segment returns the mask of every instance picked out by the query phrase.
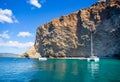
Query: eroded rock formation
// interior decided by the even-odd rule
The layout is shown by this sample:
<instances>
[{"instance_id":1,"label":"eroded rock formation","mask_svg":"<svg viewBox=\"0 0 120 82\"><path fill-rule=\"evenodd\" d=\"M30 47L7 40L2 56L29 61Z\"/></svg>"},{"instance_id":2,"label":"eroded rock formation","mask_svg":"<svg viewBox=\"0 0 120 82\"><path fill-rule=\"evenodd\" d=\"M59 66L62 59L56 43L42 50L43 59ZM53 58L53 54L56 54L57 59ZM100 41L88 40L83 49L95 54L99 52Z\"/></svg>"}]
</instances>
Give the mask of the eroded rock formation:
<instances>
[{"instance_id":1,"label":"eroded rock formation","mask_svg":"<svg viewBox=\"0 0 120 82\"><path fill-rule=\"evenodd\" d=\"M55 19L50 22L38 27L36 36L36 40L34 46L35 50L34 48L33 52L38 53L43 57L76 57L80 56L87 57L89 54L90 56L90 30L94 31L93 37L94 43L94 51L95 55L100 56L111 57L111 56L120 54L120 0L104 0L99 2L98 2L90 7L85 9L80 10L71 14L67 16L63 16ZM28 53L28 55L34 55L34 53Z\"/></svg>"}]
</instances>

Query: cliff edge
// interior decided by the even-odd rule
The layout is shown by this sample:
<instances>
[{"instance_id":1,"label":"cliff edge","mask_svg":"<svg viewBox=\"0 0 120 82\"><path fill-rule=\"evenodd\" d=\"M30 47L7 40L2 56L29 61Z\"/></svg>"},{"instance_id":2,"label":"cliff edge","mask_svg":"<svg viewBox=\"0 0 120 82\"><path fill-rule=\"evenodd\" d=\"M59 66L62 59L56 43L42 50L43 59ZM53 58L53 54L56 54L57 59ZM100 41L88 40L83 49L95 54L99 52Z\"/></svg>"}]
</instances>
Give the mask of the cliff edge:
<instances>
[{"instance_id":1,"label":"cliff edge","mask_svg":"<svg viewBox=\"0 0 120 82\"><path fill-rule=\"evenodd\" d=\"M39 27L38 28L37 30L35 43L33 47L34 48L33 50L29 49L26 53L28 54L26 56L36 58L41 56L44 57L86 57L90 55L90 30L94 31L93 38L94 51L95 55L102 57L106 57L119 56L120 52L120 9L120 0L102 0L100 1L88 8L83 9L73 13L66 16L63 16L59 18L54 19L50 22L43 25ZM25 54L20 55L23 57L25 57ZM37 56L35 55L36 53L37 55Z\"/></svg>"}]
</instances>

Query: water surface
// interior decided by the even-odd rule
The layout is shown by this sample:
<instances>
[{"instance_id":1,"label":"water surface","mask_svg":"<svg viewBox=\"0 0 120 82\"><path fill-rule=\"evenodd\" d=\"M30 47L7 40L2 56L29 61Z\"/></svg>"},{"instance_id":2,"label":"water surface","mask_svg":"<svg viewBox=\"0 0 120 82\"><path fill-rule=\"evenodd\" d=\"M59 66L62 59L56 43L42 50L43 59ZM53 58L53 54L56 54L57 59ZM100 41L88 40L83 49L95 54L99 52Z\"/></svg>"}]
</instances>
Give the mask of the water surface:
<instances>
[{"instance_id":1,"label":"water surface","mask_svg":"<svg viewBox=\"0 0 120 82\"><path fill-rule=\"evenodd\" d=\"M12 58L0 58L0 82L120 82L120 60L116 60L108 59L100 60L100 62L88 62L84 60L73 60L53 59L49 59L46 61L40 61L36 59L22 59L20 58L16 59Z\"/></svg>"}]
</instances>

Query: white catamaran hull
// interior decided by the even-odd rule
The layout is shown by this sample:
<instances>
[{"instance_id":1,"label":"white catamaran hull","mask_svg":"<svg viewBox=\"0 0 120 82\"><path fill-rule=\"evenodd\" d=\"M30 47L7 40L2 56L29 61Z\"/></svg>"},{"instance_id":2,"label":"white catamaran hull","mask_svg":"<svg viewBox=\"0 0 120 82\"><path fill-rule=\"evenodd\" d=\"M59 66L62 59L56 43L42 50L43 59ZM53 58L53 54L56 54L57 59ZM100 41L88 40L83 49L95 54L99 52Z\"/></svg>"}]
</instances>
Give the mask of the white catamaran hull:
<instances>
[{"instance_id":1,"label":"white catamaran hull","mask_svg":"<svg viewBox=\"0 0 120 82\"><path fill-rule=\"evenodd\" d=\"M88 60L86 61L93 61L98 62L99 60L99 58L97 57L91 57L86 59Z\"/></svg>"},{"instance_id":2,"label":"white catamaran hull","mask_svg":"<svg viewBox=\"0 0 120 82\"><path fill-rule=\"evenodd\" d=\"M39 58L40 61L46 61L48 59L46 58Z\"/></svg>"}]
</instances>

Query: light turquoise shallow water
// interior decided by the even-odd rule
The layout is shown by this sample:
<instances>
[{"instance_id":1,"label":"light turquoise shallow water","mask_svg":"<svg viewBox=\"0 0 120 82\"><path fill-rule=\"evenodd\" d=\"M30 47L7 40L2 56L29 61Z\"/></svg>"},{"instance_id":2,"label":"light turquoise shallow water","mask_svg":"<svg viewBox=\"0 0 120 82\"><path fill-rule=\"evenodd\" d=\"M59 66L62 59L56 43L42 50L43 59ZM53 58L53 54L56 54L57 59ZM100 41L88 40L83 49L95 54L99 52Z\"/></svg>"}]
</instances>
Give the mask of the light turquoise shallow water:
<instances>
[{"instance_id":1,"label":"light turquoise shallow water","mask_svg":"<svg viewBox=\"0 0 120 82\"><path fill-rule=\"evenodd\" d=\"M120 82L120 60L115 60L109 59L100 60L100 62L88 62L84 60L70 60L50 59L46 61L40 61L36 59L23 59L5 58L0 58L0 82Z\"/></svg>"}]
</instances>

